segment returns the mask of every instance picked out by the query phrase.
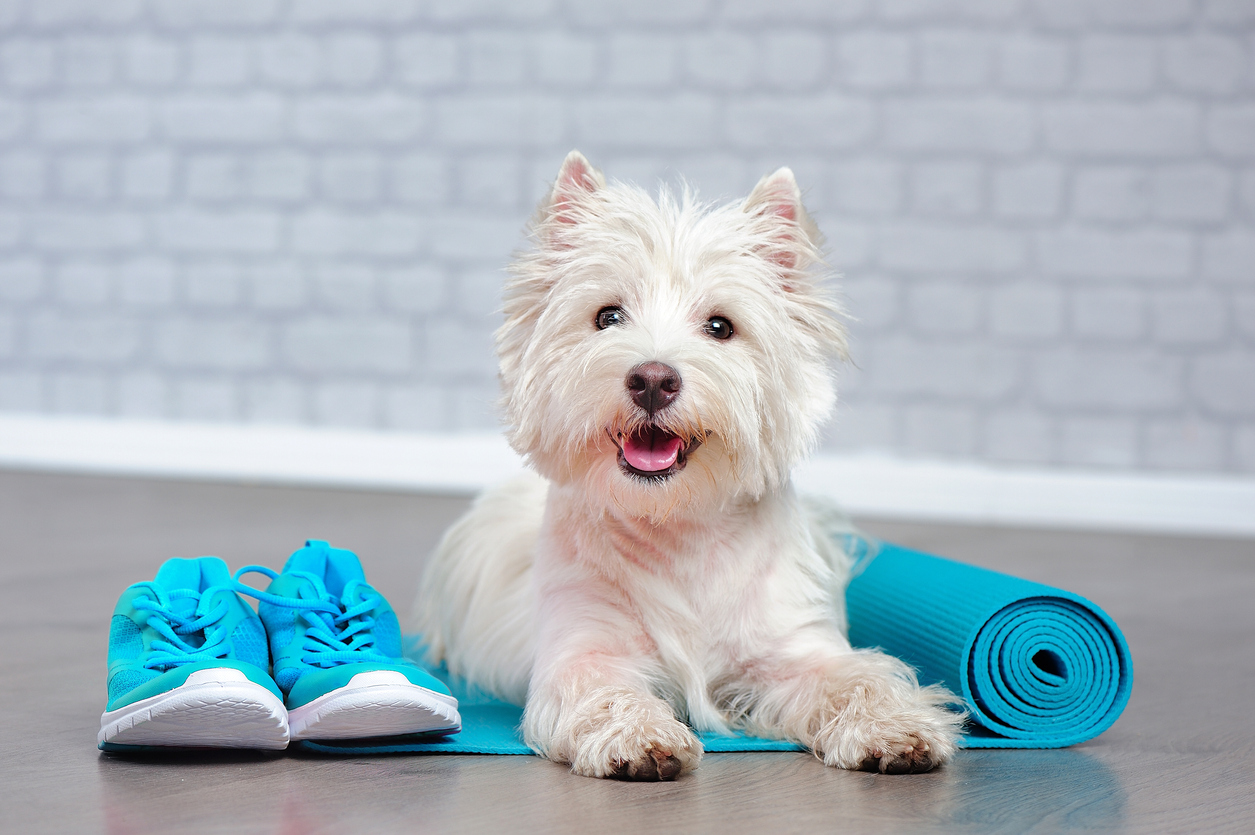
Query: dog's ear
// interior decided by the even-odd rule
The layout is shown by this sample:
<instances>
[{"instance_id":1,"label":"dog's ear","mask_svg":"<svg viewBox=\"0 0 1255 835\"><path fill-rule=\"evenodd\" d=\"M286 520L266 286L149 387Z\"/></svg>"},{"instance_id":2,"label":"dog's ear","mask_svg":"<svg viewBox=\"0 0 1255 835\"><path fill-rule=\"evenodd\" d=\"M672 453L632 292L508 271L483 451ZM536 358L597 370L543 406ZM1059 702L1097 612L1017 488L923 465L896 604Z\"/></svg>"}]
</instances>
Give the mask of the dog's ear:
<instances>
[{"instance_id":1,"label":"dog's ear","mask_svg":"<svg viewBox=\"0 0 1255 835\"><path fill-rule=\"evenodd\" d=\"M546 203L546 215L548 220L569 225L577 224L586 212L588 203L587 198L605 186L605 179L602 173L592 166L578 150L572 150L565 159Z\"/></svg>"},{"instance_id":2,"label":"dog's ear","mask_svg":"<svg viewBox=\"0 0 1255 835\"><path fill-rule=\"evenodd\" d=\"M804 208L794 174L788 167L782 167L759 182L741 208L750 218L757 244L756 253L774 266L779 288L796 304L794 318L817 338L825 350L843 358L847 356L847 339L842 322L843 312L838 302L830 296L811 269L816 264L823 265L823 235Z\"/></svg>"},{"instance_id":3,"label":"dog's ear","mask_svg":"<svg viewBox=\"0 0 1255 835\"><path fill-rule=\"evenodd\" d=\"M770 244L764 247L764 256L779 265L786 273L804 268L805 263L813 259L816 250L822 243L821 234L802 204L801 194L792 171L787 166L761 178L742 207L744 212L769 222L772 226L768 234Z\"/></svg>"}]
</instances>

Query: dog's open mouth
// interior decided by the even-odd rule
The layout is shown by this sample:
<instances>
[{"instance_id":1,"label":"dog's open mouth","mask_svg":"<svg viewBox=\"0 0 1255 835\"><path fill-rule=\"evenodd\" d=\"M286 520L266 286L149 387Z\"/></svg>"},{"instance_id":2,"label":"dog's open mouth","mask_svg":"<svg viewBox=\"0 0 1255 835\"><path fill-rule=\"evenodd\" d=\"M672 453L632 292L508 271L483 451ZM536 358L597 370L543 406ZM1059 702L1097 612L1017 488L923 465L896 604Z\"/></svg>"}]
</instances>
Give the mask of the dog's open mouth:
<instances>
[{"instance_id":1,"label":"dog's open mouth","mask_svg":"<svg viewBox=\"0 0 1255 835\"><path fill-rule=\"evenodd\" d=\"M625 473L653 480L664 480L685 467L688 456L700 445L701 441L693 437L687 440L659 426L646 425L629 434L620 433L611 437L618 448L618 460L620 467Z\"/></svg>"}]
</instances>

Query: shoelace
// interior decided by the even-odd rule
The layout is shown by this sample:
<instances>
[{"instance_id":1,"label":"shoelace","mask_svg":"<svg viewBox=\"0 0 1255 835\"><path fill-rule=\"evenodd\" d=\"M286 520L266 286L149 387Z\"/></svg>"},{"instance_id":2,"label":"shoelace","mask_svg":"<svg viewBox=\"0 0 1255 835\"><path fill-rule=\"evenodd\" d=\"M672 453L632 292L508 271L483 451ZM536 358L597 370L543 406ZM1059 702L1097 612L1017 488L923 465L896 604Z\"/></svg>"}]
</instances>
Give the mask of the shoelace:
<instances>
[{"instance_id":1,"label":"shoelace","mask_svg":"<svg viewBox=\"0 0 1255 835\"><path fill-rule=\"evenodd\" d=\"M349 607L325 590L320 578L311 573L297 571L290 574L310 581L317 594L317 598L290 598L258 590L243 584L240 578L247 573L260 573L273 580L280 575L268 567L254 565L241 568L234 576L236 591L275 606L297 610L307 626L302 647L302 663L325 668L360 662L386 662L392 660L375 649L374 618L369 615L383 599L378 593L369 596ZM301 593L305 593L308 586L301 586Z\"/></svg>"},{"instance_id":2,"label":"shoelace","mask_svg":"<svg viewBox=\"0 0 1255 835\"><path fill-rule=\"evenodd\" d=\"M199 615L183 615L173 610L170 605L174 600L190 599L196 601L197 610L202 599L211 599L216 592L229 589L225 586L214 586L200 593L189 589L177 589L165 592L156 589L157 599L146 596L137 597L132 604L136 609L152 612L146 622L163 637L151 643L152 653L145 659L144 666L150 669L160 668L164 671L172 667L226 657L230 650L225 627L218 625L229 610L229 603L224 599L210 611ZM187 639L202 633L203 640L198 646Z\"/></svg>"}]
</instances>

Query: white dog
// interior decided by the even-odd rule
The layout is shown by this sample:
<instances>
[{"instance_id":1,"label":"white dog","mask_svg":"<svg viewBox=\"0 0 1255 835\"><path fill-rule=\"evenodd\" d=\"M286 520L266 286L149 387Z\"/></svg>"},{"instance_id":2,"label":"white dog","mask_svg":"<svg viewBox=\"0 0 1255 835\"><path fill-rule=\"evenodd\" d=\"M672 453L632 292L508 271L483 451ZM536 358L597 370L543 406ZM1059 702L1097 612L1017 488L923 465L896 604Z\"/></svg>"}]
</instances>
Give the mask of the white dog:
<instances>
[{"instance_id":1,"label":"white dog","mask_svg":"<svg viewBox=\"0 0 1255 835\"><path fill-rule=\"evenodd\" d=\"M811 448L836 399L829 358L845 354L840 312L820 284L820 235L803 208L792 172L784 168L762 179L745 202L712 209L663 193L657 202L639 188L607 182L577 151L570 154L531 224L535 248L517 259L505 291L505 322L496 335L509 440L539 473L485 494L449 531L427 568L417 606L432 659L501 698L524 705L523 736L537 752L584 775L644 780L670 779L699 762L703 750L692 730L736 730L805 744L829 765L891 772L926 771L953 755L961 717L945 708L952 697L939 688L921 688L907 665L881 653L852 650L844 634L843 590L849 567L833 533L845 527L838 514L800 502L790 483L790 470Z\"/></svg>"}]
</instances>

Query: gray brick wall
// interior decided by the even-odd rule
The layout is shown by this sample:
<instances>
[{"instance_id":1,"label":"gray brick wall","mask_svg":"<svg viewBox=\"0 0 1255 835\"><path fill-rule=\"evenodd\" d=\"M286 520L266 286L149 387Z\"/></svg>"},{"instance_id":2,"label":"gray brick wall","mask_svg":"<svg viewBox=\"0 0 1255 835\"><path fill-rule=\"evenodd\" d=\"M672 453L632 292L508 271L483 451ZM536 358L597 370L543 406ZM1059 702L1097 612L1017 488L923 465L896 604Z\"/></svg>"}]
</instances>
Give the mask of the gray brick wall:
<instances>
[{"instance_id":1,"label":"gray brick wall","mask_svg":"<svg viewBox=\"0 0 1255 835\"><path fill-rule=\"evenodd\" d=\"M685 176L711 198L742 196L760 175L783 163L794 167L841 270L855 323L854 354L830 447L1037 464L1255 473L1255 3L1250 0L680 0L597 3L522 0L10 0L0 2L0 411L447 430L493 426L494 366L490 349L502 269L530 210L567 150L578 146L612 176L648 183Z\"/></svg>"}]
</instances>

